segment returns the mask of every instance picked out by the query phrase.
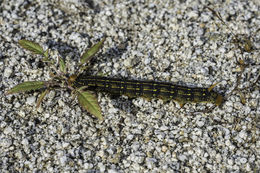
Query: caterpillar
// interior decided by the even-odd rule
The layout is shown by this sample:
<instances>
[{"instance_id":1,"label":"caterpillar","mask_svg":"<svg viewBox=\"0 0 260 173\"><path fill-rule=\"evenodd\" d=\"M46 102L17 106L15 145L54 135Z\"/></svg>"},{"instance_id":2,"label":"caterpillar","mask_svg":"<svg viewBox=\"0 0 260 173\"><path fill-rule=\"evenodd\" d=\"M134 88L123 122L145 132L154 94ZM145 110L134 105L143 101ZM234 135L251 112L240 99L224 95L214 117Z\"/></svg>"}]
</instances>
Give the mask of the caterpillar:
<instances>
[{"instance_id":1,"label":"caterpillar","mask_svg":"<svg viewBox=\"0 0 260 173\"><path fill-rule=\"evenodd\" d=\"M78 76L72 76L68 79L71 86L76 88L86 86L87 90L94 91L106 92L115 95L126 95L130 97L139 97L139 96L147 98L159 98L165 100L174 100L178 102L181 107L186 103L191 102L198 103L203 102L216 104L218 107L223 101L223 96L220 94L212 90L215 85L211 87L207 88L192 88L184 86L177 85L170 83L166 82L148 81L130 80L126 79L121 79L105 77L97 76L80 75Z\"/></svg>"}]
</instances>

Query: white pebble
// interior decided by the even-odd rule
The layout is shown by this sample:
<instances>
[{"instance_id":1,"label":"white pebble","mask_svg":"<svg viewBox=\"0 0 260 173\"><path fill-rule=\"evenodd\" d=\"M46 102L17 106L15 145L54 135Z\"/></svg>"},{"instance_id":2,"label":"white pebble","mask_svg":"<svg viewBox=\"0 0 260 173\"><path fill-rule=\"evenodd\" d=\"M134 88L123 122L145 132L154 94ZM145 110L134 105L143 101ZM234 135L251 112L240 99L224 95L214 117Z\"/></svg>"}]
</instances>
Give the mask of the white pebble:
<instances>
[{"instance_id":1,"label":"white pebble","mask_svg":"<svg viewBox=\"0 0 260 173\"><path fill-rule=\"evenodd\" d=\"M9 148L12 144L12 140L8 139L1 139L0 142L0 146L3 148Z\"/></svg>"},{"instance_id":2,"label":"white pebble","mask_svg":"<svg viewBox=\"0 0 260 173\"><path fill-rule=\"evenodd\" d=\"M251 108L249 106L245 106L243 109L245 114L247 115L248 114L251 112Z\"/></svg>"},{"instance_id":3,"label":"white pebble","mask_svg":"<svg viewBox=\"0 0 260 173\"><path fill-rule=\"evenodd\" d=\"M146 166L149 168L147 169L152 169L154 164L157 160L154 158L147 158L146 161Z\"/></svg>"},{"instance_id":4,"label":"white pebble","mask_svg":"<svg viewBox=\"0 0 260 173\"><path fill-rule=\"evenodd\" d=\"M74 41L77 42L76 39L77 41L80 37L79 33L74 32L70 34L72 35L69 36L69 39Z\"/></svg>"},{"instance_id":5,"label":"white pebble","mask_svg":"<svg viewBox=\"0 0 260 173\"><path fill-rule=\"evenodd\" d=\"M228 106L233 106L233 102L229 101L227 101L226 104Z\"/></svg>"},{"instance_id":6,"label":"white pebble","mask_svg":"<svg viewBox=\"0 0 260 173\"><path fill-rule=\"evenodd\" d=\"M15 155L18 159L22 159L23 155L21 151L19 151L15 153Z\"/></svg>"},{"instance_id":7,"label":"white pebble","mask_svg":"<svg viewBox=\"0 0 260 173\"><path fill-rule=\"evenodd\" d=\"M115 63L114 66L114 68L117 68L115 69L119 68L120 64L119 66L119 63Z\"/></svg>"},{"instance_id":8,"label":"white pebble","mask_svg":"<svg viewBox=\"0 0 260 173\"><path fill-rule=\"evenodd\" d=\"M10 67L6 67L4 71L4 77L9 78L10 77L12 73L12 69Z\"/></svg>"},{"instance_id":9,"label":"white pebble","mask_svg":"<svg viewBox=\"0 0 260 173\"><path fill-rule=\"evenodd\" d=\"M232 166L234 162L233 163L233 159L228 159L227 163L229 163L227 164Z\"/></svg>"},{"instance_id":10,"label":"white pebble","mask_svg":"<svg viewBox=\"0 0 260 173\"><path fill-rule=\"evenodd\" d=\"M100 172L104 172L106 167L104 167L106 166L102 164L104 163L98 163L99 170Z\"/></svg>"},{"instance_id":11,"label":"white pebble","mask_svg":"<svg viewBox=\"0 0 260 173\"><path fill-rule=\"evenodd\" d=\"M162 146L161 151L163 152L165 152L169 149L165 146Z\"/></svg>"},{"instance_id":12,"label":"white pebble","mask_svg":"<svg viewBox=\"0 0 260 173\"><path fill-rule=\"evenodd\" d=\"M216 158L217 163L220 163L222 159L221 155L220 154L216 154L215 158Z\"/></svg>"},{"instance_id":13,"label":"white pebble","mask_svg":"<svg viewBox=\"0 0 260 173\"><path fill-rule=\"evenodd\" d=\"M204 124L204 121L197 121L197 125L200 127L204 126L205 122Z\"/></svg>"},{"instance_id":14,"label":"white pebble","mask_svg":"<svg viewBox=\"0 0 260 173\"><path fill-rule=\"evenodd\" d=\"M111 16L112 15L111 11L107 10L106 12L106 16Z\"/></svg>"},{"instance_id":15,"label":"white pebble","mask_svg":"<svg viewBox=\"0 0 260 173\"><path fill-rule=\"evenodd\" d=\"M151 59L149 58L145 58L144 60L144 64L147 65L151 62Z\"/></svg>"},{"instance_id":16,"label":"white pebble","mask_svg":"<svg viewBox=\"0 0 260 173\"><path fill-rule=\"evenodd\" d=\"M65 104L61 99L57 101L59 102L58 103L60 107L64 107L65 105Z\"/></svg>"},{"instance_id":17,"label":"white pebble","mask_svg":"<svg viewBox=\"0 0 260 173\"><path fill-rule=\"evenodd\" d=\"M243 106L241 102L235 102L234 105L235 108L239 110L241 110Z\"/></svg>"},{"instance_id":18,"label":"white pebble","mask_svg":"<svg viewBox=\"0 0 260 173\"><path fill-rule=\"evenodd\" d=\"M113 114L117 113L118 109L114 108L109 108L108 112L111 114Z\"/></svg>"},{"instance_id":19,"label":"white pebble","mask_svg":"<svg viewBox=\"0 0 260 173\"><path fill-rule=\"evenodd\" d=\"M181 161L184 161L188 158L184 155L180 155L179 158Z\"/></svg>"},{"instance_id":20,"label":"white pebble","mask_svg":"<svg viewBox=\"0 0 260 173\"><path fill-rule=\"evenodd\" d=\"M247 162L247 159L245 158L241 158L240 161L243 165L244 164Z\"/></svg>"},{"instance_id":21,"label":"white pebble","mask_svg":"<svg viewBox=\"0 0 260 173\"><path fill-rule=\"evenodd\" d=\"M130 67L131 65L131 59L127 58L129 59L124 60L124 64L126 67Z\"/></svg>"},{"instance_id":22,"label":"white pebble","mask_svg":"<svg viewBox=\"0 0 260 173\"><path fill-rule=\"evenodd\" d=\"M67 148L70 144L68 142L64 142L63 144L62 142L62 147L65 148Z\"/></svg>"},{"instance_id":23,"label":"white pebble","mask_svg":"<svg viewBox=\"0 0 260 173\"><path fill-rule=\"evenodd\" d=\"M36 101L36 97L34 96L32 96L28 98L27 99L26 103L30 105L33 105L35 102Z\"/></svg>"},{"instance_id":24,"label":"white pebble","mask_svg":"<svg viewBox=\"0 0 260 173\"><path fill-rule=\"evenodd\" d=\"M188 16L191 18L197 18L198 16L198 15L197 11L192 11L188 13Z\"/></svg>"},{"instance_id":25,"label":"white pebble","mask_svg":"<svg viewBox=\"0 0 260 173\"><path fill-rule=\"evenodd\" d=\"M160 130L164 131L168 130L168 127L164 125L160 127Z\"/></svg>"},{"instance_id":26,"label":"white pebble","mask_svg":"<svg viewBox=\"0 0 260 173\"><path fill-rule=\"evenodd\" d=\"M234 51L229 51L226 55L227 57L231 59L232 58L234 57Z\"/></svg>"},{"instance_id":27,"label":"white pebble","mask_svg":"<svg viewBox=\"0 0 260 173\"><path fill-rule=\"evenodd\" d=\"M60 162L62 166L65 166L67 160L66 156L62 156L61 158L60 156Z\"/></svg>"},{"instance_id":28,"label":"white pebble","mask_svg":"<svg viewBox=\"0 0 260 173\"><path fill-rule=\"evenodd\" d=\"M29 145L29 143L27 139L26 138L22 140L21 143L22 145L27 146Z\"/></svg>"},{"instance_id":29,"label":"white pebble","mask_svg":"<svg viewBox=\"0 0 260 173\"><path fill-rule=\"evenodd\" d=\"M241 132L240 130L239 136L240 138L245 139L247 138L247 133L246 132L242 130Z\"/></svg>"},{"instance_id":30,"label":"white pebble","mask_svg":"<svg viewBox=\"0 0 260 173\"><path fill-rule=\"evenodd\" d=\"M89 163L84 163L84 168L88 170L89 169L93 168L93 164Z\"/></svg>"},{"instance_id":31,"label":"white pebble","mask_svg":"<svg viewBox=\"0 0 260 173\"><path fill-rule=\"evenodd\" d=\"M16 102L14 106L16 107L14 108L18 108L22 105L18 102Z\"/></svg>"},{"instance_id":32,"label":"white pebble","mask_svg":"<svg viewBox=\"0 0 260 173\"><path fill-rule=\"evenodd\" d=\"M4 130L4 134L9 134L14 130L10 127L6 127Z\"/></svg>"},{"instance_id":33,"label":"white pebble","mask_svg":"<svg viewBox=\"0 0 260 173\"><path fill-rule=\"evenodd\" d=\"M117 171L112 169L108 170L108 173L117 173Z\"/></svg>"},{"instance_id":34,"label":"white pebble","mask_svg":"<svg viewBox=\"0 0 260 173\"><path fill-rule=\"evenodd\" d=\"M132 140L134 136L132 134L128 134L130 135L127 135L127 139L130 140Z\"/></svg>"},{"instance_id":35,"label":"white pebble","mask_svg":"<svg viewBox=\"0 0 260 173\"><path fill-rule=\"evenodd\" d=\"M36 17L40 20L43 20L45 17L45 15L41 14Z\"/></svg>"}]
</instances>

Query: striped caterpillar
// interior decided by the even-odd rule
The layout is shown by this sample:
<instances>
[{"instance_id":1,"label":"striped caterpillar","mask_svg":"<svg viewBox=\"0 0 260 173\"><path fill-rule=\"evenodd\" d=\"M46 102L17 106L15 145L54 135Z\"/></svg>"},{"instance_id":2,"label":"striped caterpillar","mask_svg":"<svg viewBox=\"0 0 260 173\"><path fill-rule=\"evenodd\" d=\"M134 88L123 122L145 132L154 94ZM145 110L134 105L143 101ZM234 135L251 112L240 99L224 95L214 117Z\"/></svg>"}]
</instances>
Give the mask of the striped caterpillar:
<instances>
[{"instance_id":1,"label":"striped caterpillar","mask_svg":"<svg viewBox=\"0 0 260 173\"><path fill-rule=\"evenodd\" d=\"M152 98L156 97L165 100L174 100L178 102L181 107L186 103L191 102L198 103L203 102L216 104L218 107L223 101L223 96L212 90L215 85L214 85L209 88L193 88L177 85L170 83L165 82L147 81L132 80L124 79L120 79L104 77L96 76L80 75L77 77L73 75L70 77L69 82L71 86L77 88L85 86L87 90L96 91L106 92L115 95L126 95L130 97L137 97L139 96L147 98Z\"/></svg>"}]
</instances>

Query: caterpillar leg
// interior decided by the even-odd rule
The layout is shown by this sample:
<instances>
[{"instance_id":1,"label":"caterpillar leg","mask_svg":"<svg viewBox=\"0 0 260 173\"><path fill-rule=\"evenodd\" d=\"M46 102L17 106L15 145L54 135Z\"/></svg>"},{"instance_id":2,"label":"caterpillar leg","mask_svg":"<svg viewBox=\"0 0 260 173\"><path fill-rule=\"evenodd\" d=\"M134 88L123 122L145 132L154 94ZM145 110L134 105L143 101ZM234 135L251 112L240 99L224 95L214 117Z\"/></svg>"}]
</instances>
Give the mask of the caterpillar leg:
<instances>
[{"instance_id":1,"label":"caterpillar leg","mask_svg":"<svg viewBox=\"0 0 260 173\"><path fill-rule=\"evenodd\" d=\"M176 100L176 101L180 106L180 110L186 103L184 101L180 100Z\"/></svg>"}]
</instances>

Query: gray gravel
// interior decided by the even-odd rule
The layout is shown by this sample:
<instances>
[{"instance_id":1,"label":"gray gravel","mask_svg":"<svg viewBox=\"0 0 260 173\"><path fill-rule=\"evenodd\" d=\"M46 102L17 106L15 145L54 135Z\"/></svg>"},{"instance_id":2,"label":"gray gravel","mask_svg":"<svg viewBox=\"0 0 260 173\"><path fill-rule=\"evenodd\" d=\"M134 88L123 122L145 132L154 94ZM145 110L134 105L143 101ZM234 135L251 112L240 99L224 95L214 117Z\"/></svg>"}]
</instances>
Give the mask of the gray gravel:
<instances>
[{"instance_id":1,"label":"gray gravel","mask_svg":"<svg viewBox=\"0 0 260 173\"><path fill-rule=\"evenodd\" d=\"M132 172L256 172L260 170L260 154L259 125L260 105L259 82L253 85L259 75L260 67L260 36L259 32L260 20L259 14L260 6L259 1L228 1L224 3L217 1L172 1L168 0L158 1L119 1L47 0L4 0L0 5L0 85L1 89L0 118L0 172ZM226 95L224 104L207 113L202 113L214 105L208 104L186 104L182 109L172 101L165 104L159 99L146 100L142 98L129 99L124 96L112 99L108 94L99 93L98 97L104 116L104 121L100 122L81 109L67 91L50 92L39 109L35 109L38 93L17 94L5 96L4 92L22 81L49 79L48 68L42 65L40 56L31 55L17 45L19 39L29 39L51 49L55 59L60 53L70 64L70 73L74 72L80 55L91 43L95 43L106 34L107 39L101 53L95 58L92 70L93 74L102 74L107 76L164 81L168 81L188 86L209 87L212 83L221 82L214 90ZM232 41L231 31L224 25L208 10L203 7L207 5L219 12L228 24L234 34L244 34L250 37L255 50L250 53L240 51ZM236 85L241 68L235 59L243 59L248 66L241 76L240 92L231 92ZM243 105L240 94L246 99Z\"/></svg>"}]
</instances>

